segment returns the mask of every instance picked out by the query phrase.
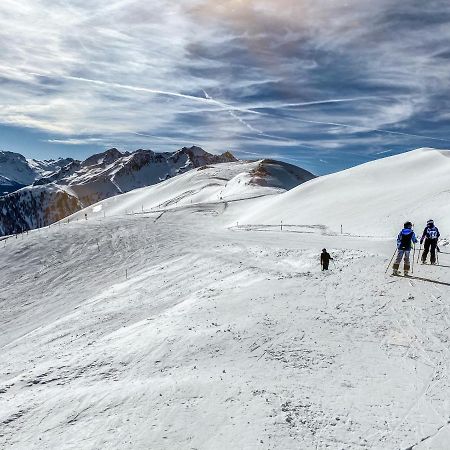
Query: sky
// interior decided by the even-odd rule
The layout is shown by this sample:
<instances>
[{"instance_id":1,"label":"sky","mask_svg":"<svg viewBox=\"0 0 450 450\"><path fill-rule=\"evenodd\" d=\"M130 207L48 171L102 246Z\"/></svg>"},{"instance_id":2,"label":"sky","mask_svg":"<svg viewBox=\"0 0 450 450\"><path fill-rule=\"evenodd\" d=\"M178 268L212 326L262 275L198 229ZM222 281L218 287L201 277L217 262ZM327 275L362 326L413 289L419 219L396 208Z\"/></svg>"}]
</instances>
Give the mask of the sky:
<instances>
[{"instance_id":1,"label":"sky","mask_svg":"<svg viewBox=\"0 0 450 450\"><path fill-rule=\"evenodd\" d=\"M450 148L450 3L446 0L342 0L79 0L1 0L0 5L0 150L16 151L28 157L43 159L70 156L81 160L112 146L126 151L143 148L159 151L174 151L183 146L198 145L212 153L231 151L242 159L274 158L301 166L318 174L325 174L371 160L421 147Z\"/></svg>"}]
</instances>

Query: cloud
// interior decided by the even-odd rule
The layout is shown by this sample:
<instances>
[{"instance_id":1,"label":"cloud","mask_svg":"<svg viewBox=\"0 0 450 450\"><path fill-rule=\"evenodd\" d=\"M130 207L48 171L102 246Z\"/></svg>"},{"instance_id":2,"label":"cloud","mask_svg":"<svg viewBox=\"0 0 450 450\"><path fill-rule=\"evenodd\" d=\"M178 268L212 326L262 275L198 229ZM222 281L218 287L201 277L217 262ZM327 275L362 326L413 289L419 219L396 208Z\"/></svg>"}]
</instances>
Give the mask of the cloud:
<instances>
[{"instance_id":1,"label":"cloud","mask_svg":"<svg viewBox=\"0 0 450 450\"><path fill-rule=\"evenodd\" d=\"M66 139L48 139L47 142L53 144L74 145L97 144L103 144L105 143L105 139L99 138L70 138Z\"/></svg>"},{"instance_id":2,"label":"cloud","mask_svg":"<svg viewBox=\"0 0 450 450\"><path fill-rule=\"evenodd\" d=\"M167 145L197 143L218 151L233 146L243 152L277 154L290 158L294 147L309 162L313 148L317 155L333 153L354 160L355 152L368 156L394 148L403 149L448 142L447 123L450 109L449 4L443 1L348 0L344 2L324 0L183 0L176 2L165 0L94 0L87 2L80 0L2 0L0 4L2 60L0 64L0 125L31 128L49 136L45 140L55 145L141 145L145 139ZM324 158L330 165L333 158Z\"/></svg>"}]
</instances>

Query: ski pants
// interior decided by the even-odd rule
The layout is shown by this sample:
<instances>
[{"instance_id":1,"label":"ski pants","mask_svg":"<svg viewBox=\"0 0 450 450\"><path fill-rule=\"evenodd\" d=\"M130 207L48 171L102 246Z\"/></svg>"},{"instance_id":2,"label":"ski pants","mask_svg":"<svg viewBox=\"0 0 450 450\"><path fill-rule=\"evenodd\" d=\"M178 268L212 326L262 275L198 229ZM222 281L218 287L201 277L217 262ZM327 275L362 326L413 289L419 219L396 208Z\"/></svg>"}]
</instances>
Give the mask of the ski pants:
<instances>
[{"instance_id":1,"label":"ski pants","mask_svg":"<svg viewBox=\"0 0 450 450\"><path fill-rule=\"evenodd\" d=\"M432 239L426 238L424 242L424 249L422 255L422 262L425 262L427 258L429 251L430 253L430 261L433 265L436 261L436 257L437 239Z\"/></svg>"},{"instance_id":2,"label":"ski pants","mask_svg":"<svg viewBox=\"0 0 450 450\"><path fill-rule=\"evenodd\" d=\"M400 264L403 258L404 258L404 271L407 272L410 270L410 250L405 250L399 249L397 253L397 256L395 261L393 265L393 269L395 270L399 270Z\"/></svg>"}]
</instances>

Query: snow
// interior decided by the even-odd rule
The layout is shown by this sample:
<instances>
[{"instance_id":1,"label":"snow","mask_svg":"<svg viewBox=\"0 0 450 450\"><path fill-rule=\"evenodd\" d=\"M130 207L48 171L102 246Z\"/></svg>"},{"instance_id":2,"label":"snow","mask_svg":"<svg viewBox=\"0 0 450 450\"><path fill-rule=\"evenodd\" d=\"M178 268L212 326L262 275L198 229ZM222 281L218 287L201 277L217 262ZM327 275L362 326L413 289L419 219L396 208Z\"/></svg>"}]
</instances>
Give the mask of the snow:
<instances>
[{"instance_id":1,"label":"snow","mask_svg":"<svg viewBox=\"0 0 450 450\"><path fill-rule=\"evenodd\" d=\"M35 180L36 179L49 176L58 170L72 162L73 162L73 158L59 158L56 160L44 160L26 159L29 166L36 174Z\"/></svg>"},{"instance_id":2,"label":"snow","mask_svg":"<svg viewBox=\"0 0 450 450\"><path fill-rule=\"evenodd\" d=\"M29 185L39 178L47 176L56 170L72 161L71 159L64 159L40 161L31 159L27 159L23 156L17 153L6 151L0 151L0 195L4 191L8 193L17 190L26 185Z\"/></svg>"},{"instance_id":3,"label":"snow","mask_svg":"<svg viewBox=\"0 0 450 450\"><path fill-rule=\"evenodd\" d=\"M69 220L83 217L86 212L94 217L103 216L103 212L109 215L122 215L127 213L180 207L208 203L220 203L223 207L227 202L246 200L250 198L279 194L285 191L283 179L287 178L289 186L291 181L289 173L280 164L280 169L277 173L278 177L270 180L276 187L261 185L254 182L255 177L252 173L260 167L265 165L263 161L245 162L221 163L195 169L155 185L133 190L124 194L107 199L72 215ZM98 205L102 205L102 210L98 209Z\"/></svg>"},{"instance_id":4,"label":"snow","mask_svg":"<svg viewBox=\"0 0 450 450\"><path fill-rule=\"evenodd\" d=\"M432 218L445 229L450 229L450 151L440 151L432 149L419 149L408 153L382 159L310 181L280 196L267 200L258 209L252 208L239 219L239 223L258 224L279 224L282 219L285 224L324 224L333 231L339 231L342 224L344 232L362 235L391 236L396 233L403 223L408 220L413 221L419 228L425 226L427 219Z\"/></svg>"},{"instance_id":5,"label":"snow","mask_svg":"<svg viewBox=\"0 0 450 450\"><path fill-rule=\"evenodd\" d=\"M392 158L329 177L308 182L305 187L285 193L252 183L230 164L186 173L163 183L108 199L71 217L69 221L0 242L0 351L0 447L15 449L328 449L447 449L450 438L449 328L450 252L444 238L439 266L415 265L413 278L390 277L384 273L393 252L399 217L388 220L384 215L395 199L376 202L397 175L398 159ZM364 235L334 232L338 223L329 211L321 213L315 204L330 201L323 192L356 209L353 182L358 178L364 191L373 178L369 201L353 211L364 227ZM412 197L438 191L439 171L434 163L447 164L435 151L419 151L402 157L411 171L418 164L427 164L433 175L433 190L426 184L412 193ZM297 226L280 229L277 218L287 197L292 203L289 219ZM325 246L335 259L328 274L320 271L319 253ZM434 199L418 204L417 217L428 217ZM254 214L259 220L241 225L240 219ZM267 206L272 204L274 216L263 221ZM372 228L369 220L378 213L378 226ZM441 177L440 191L445 191L448 181ZM379 164L387 182L380 183ZM449 228L441 226L445 239ZM348 195L348 204L339 196Z\"/></svg>"}]
</instances>

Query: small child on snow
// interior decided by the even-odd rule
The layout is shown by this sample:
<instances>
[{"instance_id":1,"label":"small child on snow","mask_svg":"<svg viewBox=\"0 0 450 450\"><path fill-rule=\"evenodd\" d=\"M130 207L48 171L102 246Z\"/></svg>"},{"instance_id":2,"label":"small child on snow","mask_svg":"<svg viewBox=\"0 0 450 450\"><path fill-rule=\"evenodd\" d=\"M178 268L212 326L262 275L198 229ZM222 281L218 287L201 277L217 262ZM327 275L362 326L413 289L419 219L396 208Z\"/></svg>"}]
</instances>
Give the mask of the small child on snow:
<instances>
[{"instance_id":1,"label":"small child on snow","mask_svg":"<svg viewBox=\"0 0 450 450\"><path fill-rule=\"evenodd\" d=\"M323 249L320 258L321 262L322 270L328 270L330 258L332 261L333 259L327 251L326 249Z\"/></svg>"}]
</instances>

